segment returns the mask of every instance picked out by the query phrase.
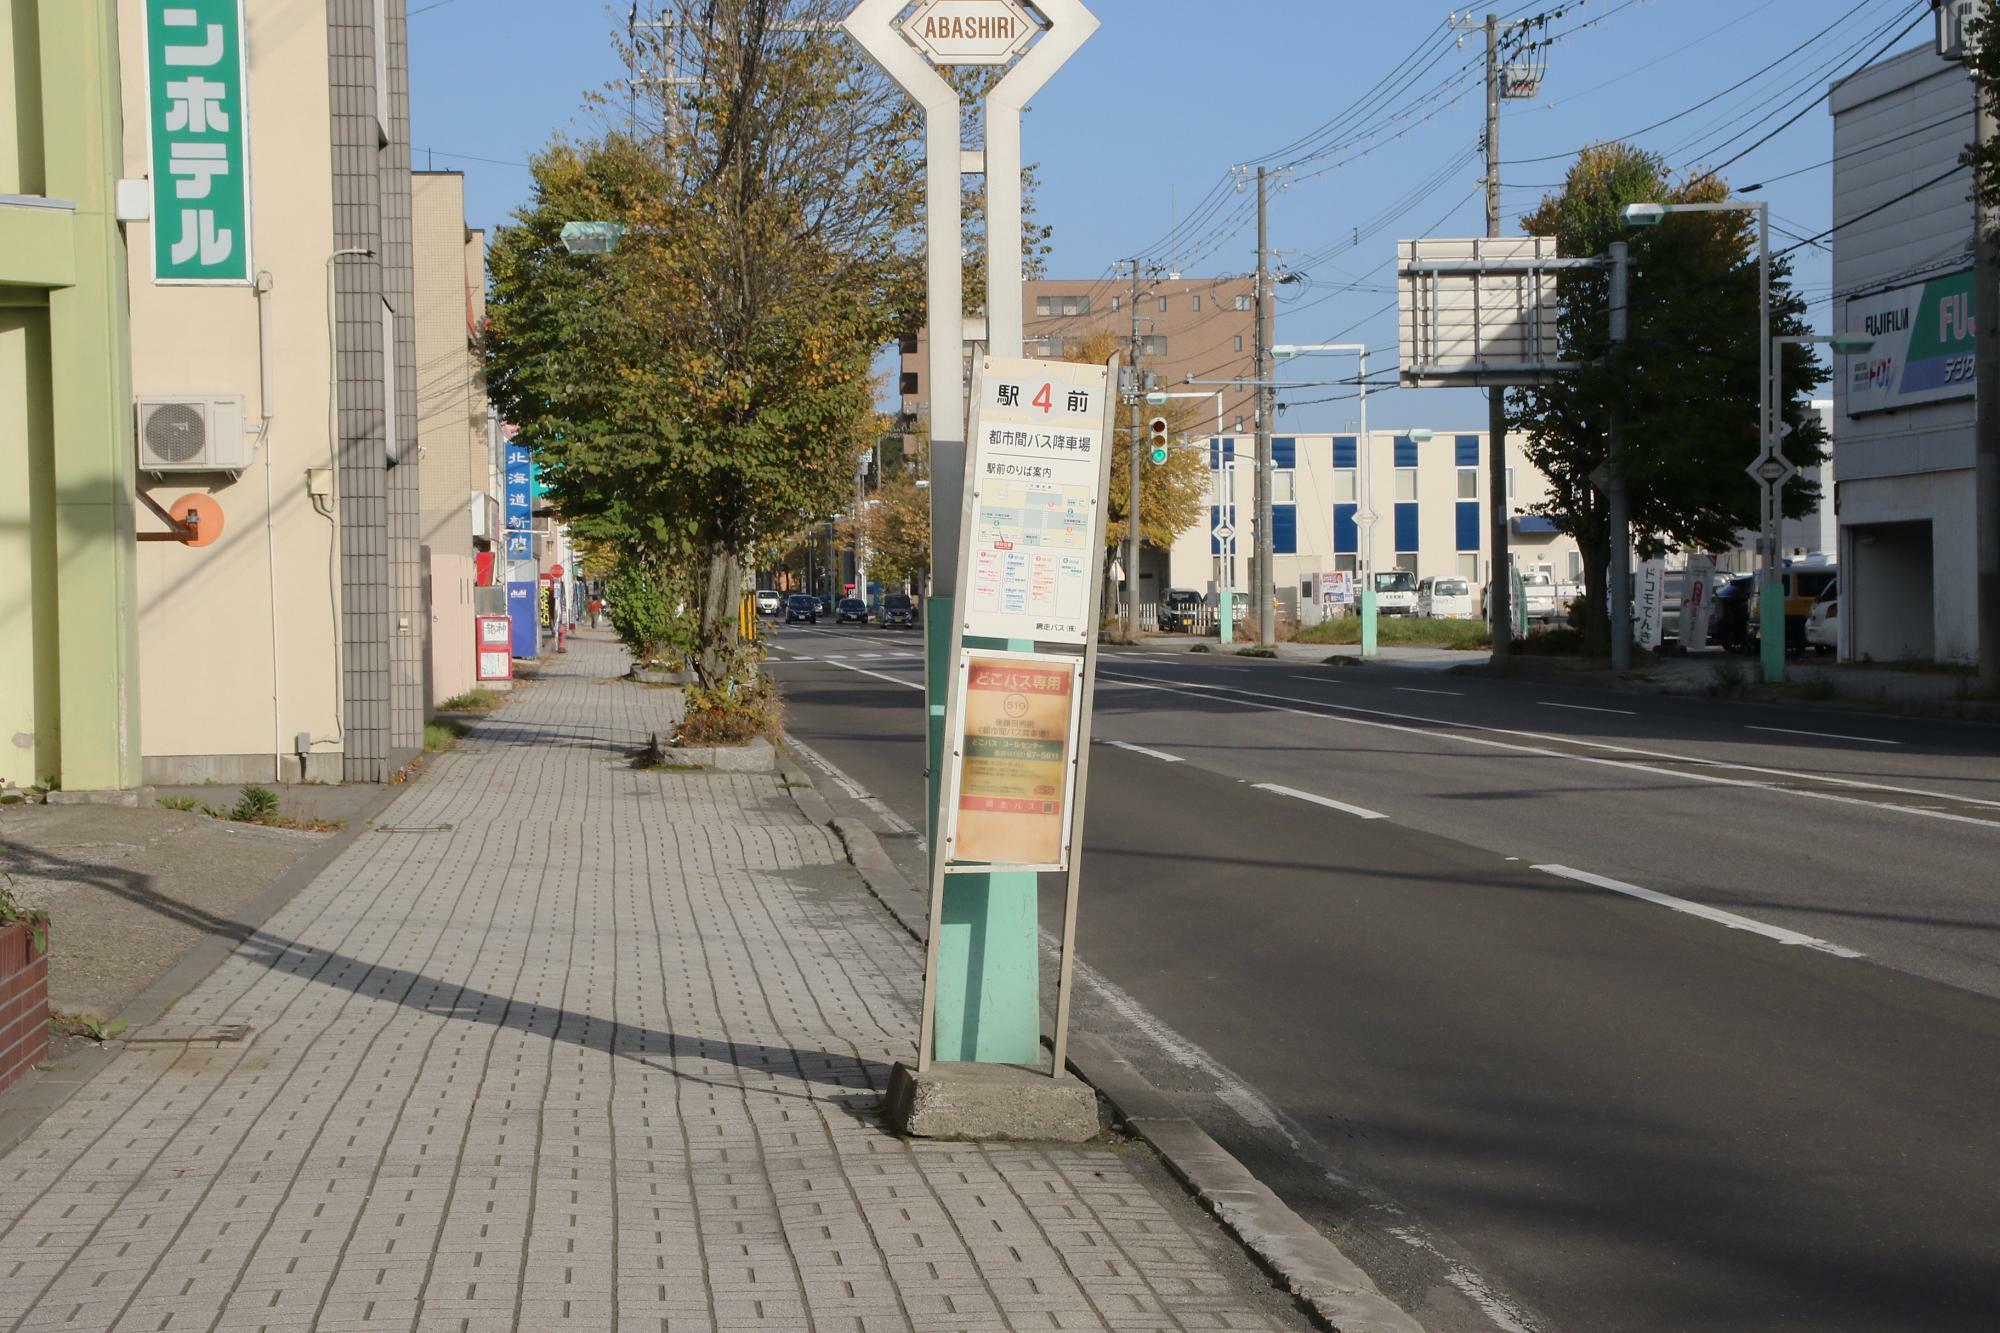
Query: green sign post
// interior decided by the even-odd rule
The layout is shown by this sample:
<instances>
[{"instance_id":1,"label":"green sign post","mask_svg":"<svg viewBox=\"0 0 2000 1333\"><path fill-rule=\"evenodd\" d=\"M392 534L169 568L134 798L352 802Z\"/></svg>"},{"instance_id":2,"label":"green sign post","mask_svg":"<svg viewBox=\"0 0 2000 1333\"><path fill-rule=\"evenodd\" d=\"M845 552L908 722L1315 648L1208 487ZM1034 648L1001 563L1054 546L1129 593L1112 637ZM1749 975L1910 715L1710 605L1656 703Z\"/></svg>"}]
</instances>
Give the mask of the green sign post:
<instances>
[{"instance_id":1,"label":"green sign post","mask_svg":"<svg viewBox=\"0 0 2000 1333\"><path fill-rule=\"evenodd\" d=\"M145 0L154 277L161 284L247 284L252 277L247 107L247 77L242 0Z\"/></svg>"}]
</instances>

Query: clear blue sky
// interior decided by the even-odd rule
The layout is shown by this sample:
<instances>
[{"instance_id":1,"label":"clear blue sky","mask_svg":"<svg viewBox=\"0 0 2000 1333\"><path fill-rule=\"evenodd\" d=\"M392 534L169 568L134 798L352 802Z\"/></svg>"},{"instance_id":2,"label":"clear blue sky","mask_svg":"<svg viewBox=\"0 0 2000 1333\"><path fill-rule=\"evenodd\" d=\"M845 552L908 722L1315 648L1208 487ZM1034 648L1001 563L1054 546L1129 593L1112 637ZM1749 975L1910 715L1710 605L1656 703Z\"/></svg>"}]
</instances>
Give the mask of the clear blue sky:
<instances>
[{"instance_id":1,"label":"clear blue sky","mask_svg":"<svg viewBox=\"0 0 2000 1333\"><path fill-rule=\"evenodd\" d=\"M1295 163L1271 203L1272 242L1309 280L1287 288L1276 331L1279 342L1368 341L1383 368L1394 364L1393 249L1399 236L1483 232L1476 150L1484 116L1477 81L1481 36L1469 35L1461 53L1441 37L1450 6L1421 0L1089 0L1104 26L1034 103L1025 129L1027 155L1041 167L1040 215L1055 228L1051 276L1092 278L1186 222L1179 243L1154 254L1197 276L1249 271L1255 262L1248 193L1210 194L1236 163ZM1546 77L1539 98L1505 103L1502 133L1507 227L1561 180L1568 155L1590 140L1628 136L1683 169L1717 165L1803 115L1723 172L1738 187L1765 180L1777 224L1803 238L1831 227L1831 118L1819 97L1829 82L1889 45L1893 51L1932 40L1926 0L1550 0L1496 6L1503 17L1549 14ZM624 0L410 0L415 162L465 170L472 225L497 226L527 195L526 156L556 133L591 134L602 124L582 98L621 74L609 37L629 8ZM1374 426L1483 427L1483 398L1465 392L1393 391L1372 398ZM1336 429L1353 419L1347 388L1291 389L1281 425L1299 431ZM1828 252L1809 246L1796 254L1798 282L1811 299L1830 295ZM1296 362L1288 373L1303 380L1350 375L1349 362ZM1292 146L1361 103L1327 138ZM1823 328L1830 307L1823 299L1813 312Z\"/></svg>"}]
</instances>

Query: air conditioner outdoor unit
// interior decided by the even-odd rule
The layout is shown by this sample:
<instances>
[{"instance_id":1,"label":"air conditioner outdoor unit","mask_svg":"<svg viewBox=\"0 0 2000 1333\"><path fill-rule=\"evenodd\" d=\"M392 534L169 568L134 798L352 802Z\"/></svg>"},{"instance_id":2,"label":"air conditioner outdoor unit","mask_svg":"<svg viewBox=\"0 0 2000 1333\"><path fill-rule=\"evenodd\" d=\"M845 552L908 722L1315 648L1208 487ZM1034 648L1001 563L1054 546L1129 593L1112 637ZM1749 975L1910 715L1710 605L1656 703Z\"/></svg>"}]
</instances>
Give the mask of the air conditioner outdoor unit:
<instances>
[{"instance_id":1,"label":"air conditioner outdoor unit","mask_svg":"<svg viewBox=\"0 0 2000 1333\"><path fill-rule=\"evenodd\" d=\"M150 473L241 471L250 466L252 449L244 430L244 397L178 395L137 398L138 469Z\"/></svg>"}]
</instances>

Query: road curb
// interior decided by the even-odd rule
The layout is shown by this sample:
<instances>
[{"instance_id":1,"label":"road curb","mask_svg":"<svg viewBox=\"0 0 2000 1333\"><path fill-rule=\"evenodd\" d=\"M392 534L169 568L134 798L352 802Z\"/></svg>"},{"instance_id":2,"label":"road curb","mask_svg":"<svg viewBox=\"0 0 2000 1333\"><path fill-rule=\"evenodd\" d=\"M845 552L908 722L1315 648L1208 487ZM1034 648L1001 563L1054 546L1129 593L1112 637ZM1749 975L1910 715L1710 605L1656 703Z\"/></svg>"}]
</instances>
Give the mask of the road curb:
<instances>
[{"instance_id":1,"label":"road curb","mask_svg":"<svg viewBox=\"0 0 2000 1333\"><path fill-rule=\"evenodd\" d=\"M1067 1067L1108 1102L1119 1122L1150 1146L1191 1193L1285 1290L1301 1303L1319 1325L1336 1333L1424 1333L1423 1326L1389 1299L1332 1241L1306 1222L1195 1122L1185 1116L1109 1043L1091 1033L1072 1036ZM868 889L917 942L927 936L927 903L890 860L873 831L858 821L838 816L788 748L780 745L780 770L788 790L807 819L836 833Z\"/></svg>"}]
</instances>

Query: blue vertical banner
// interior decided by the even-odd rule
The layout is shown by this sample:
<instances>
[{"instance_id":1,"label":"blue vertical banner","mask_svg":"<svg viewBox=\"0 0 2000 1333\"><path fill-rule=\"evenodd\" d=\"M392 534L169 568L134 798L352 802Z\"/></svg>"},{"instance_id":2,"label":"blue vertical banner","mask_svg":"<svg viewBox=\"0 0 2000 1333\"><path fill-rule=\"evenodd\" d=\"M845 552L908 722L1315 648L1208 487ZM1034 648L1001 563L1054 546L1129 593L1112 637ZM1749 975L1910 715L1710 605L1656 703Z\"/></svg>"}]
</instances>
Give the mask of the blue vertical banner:
<instances>
[{"instance_id":1,"label":"blue vertical banner","mask_svg":"<svg viewBox=\"0 0 2000 1333\"><path fill-rule=\"evenodd\" d=\"M506 534L507 602L511 623L512 655L520 659L537 657L540 637L536 596L537 573L534 561L532 532L533 468L529 448L511 443L506 447L504 486L504 525Z\"/></svg>"}]
</instances>

